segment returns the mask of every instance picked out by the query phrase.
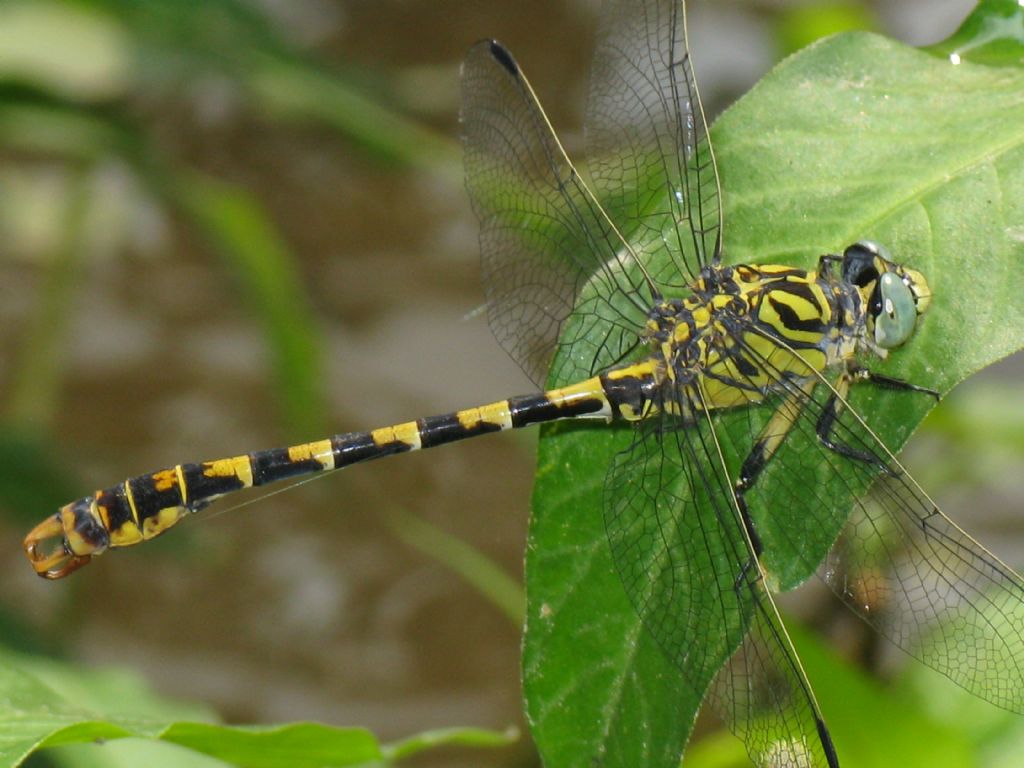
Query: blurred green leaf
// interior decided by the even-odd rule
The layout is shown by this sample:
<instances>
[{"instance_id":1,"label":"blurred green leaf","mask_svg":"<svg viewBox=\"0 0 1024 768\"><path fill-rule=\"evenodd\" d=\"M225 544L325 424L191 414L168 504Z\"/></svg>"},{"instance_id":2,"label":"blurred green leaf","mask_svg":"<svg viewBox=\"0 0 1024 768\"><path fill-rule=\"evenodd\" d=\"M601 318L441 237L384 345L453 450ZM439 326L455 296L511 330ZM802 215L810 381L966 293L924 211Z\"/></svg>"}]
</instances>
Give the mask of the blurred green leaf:
<instances>
[{"instance_id":1,"label":"blurred green leaf","mask_svg":"<svg viewBox=\"0 0 1024 768\"><path fill-rule=\"evenodd\" d=\"M124 29L105 13L87 3L52 2L48 0L36 0L36 2L7 2L0 4L0 80L36 84L62 97L76 102L104 100L123 95L130 82L131 46Z\"/></svg>"},{"instance_id":2,"label":"blurred green leaf","mask_svg":"<svg viewBox=\"0 0 1024 768\"><path fill-rule=\"evenodd\" d=\"M517 628L521 626L525 613L525 597L521 585L511 578L494 562L464 541L415 516L394 508L385 515L384 520L393 533L409 546L434 559L457 574L505 614Z\"/></svg>"},{"instance_id":3,"label":"blurred green leaf","mask_svg":"<svg viewBox=\"0 0 1024 768\"><path fill-rule=\"evenodd\" d=\"M321 432L325 421L320 357L322 346L318 324L308 302L293 254L255 198L244 190L196 173L179 172L169 187L173 199L213 244L231 268L233 276L243 288L242 293L251 304L255 317L261 322L270 346L276 392L281 400L288 423L299 437Z\"/></svg>"},{"instance_id":4,"label":"blurred green leaf","mask_svg":"<svg viewBox=\"0 0 1024 768\"><path fill-rule=\"evenodd\" d=\"M24 82L76 103L103 103L175 81L193 82L213 74L224 76L246 93L260 112L279 118L298 119L337 130L371 155L383 161L440 169L456 168L455 143L384 105L381 92L363 88L339 70L331 71L282 37L274 21L250 4L229 0L149 0L143 3L126 0L43 0L32 3L10 1L0 6L0 80Z\"/></svg>"},{"instance_id":5,"label":"blurred green leaf","mask_svg":"<svg viewBox=\"0 0 1024 768\"><path fill-rule=\"evenodd\" d=\"M951 37L928 48L930 52L958 62L962 61L999 66L1020 66L1024 61L1024 7L1016 0L981 0L976 7Z\"/></svg>"},{"instance_id":6,"label":"blurred green leaf","mask_svg":"<svg viewBox=\"0 0 1024 768\"><path fill-rule=\"evenodd\" d=\"M866 31L877 31L878 24L864 4L853 0L839 0L834 2L794 5L785 7L777 18L776 32L782 55L789 55L820 39L836 33L859 30Z\"/></svg>"},{"instance_id":7,"label":"blurred green leaf","mask_svg":"<svg viewBox=\"0 0 1024 768\"><path fill-rule=\"evenodd\" d=\"M384 752L388 760L398 760L408 758L439 746L459 746L485 748L505 747L513 743L520 737L515 728L500 732L471 728L447 728L423 732L385 747Z\"/></svg>"},{"instance_id":8,"label":"blurred green leaf","mask_svg":"<svg viewBox=\"0 0 1024 768\"><path fill-rule=\"evenodd\" d=\"M34 768L40 764L57 768L137 768L141 766L148 768L225 768L228 764L223 761L190 750L172 743L128 737L115 740L92 743L77 743L48 748L42 752L34 753L28 764Z\"/></svg>"},{"instance_id":9,"label":"blurred green leaf","mask_svg":"<svg viewBox=\"0 0 1024 768\"><path fill-rule=\"evenodd\" d=\"M314 768L327 765L356 765L382 759L382 753L376 740L367 730L354 728L338 728L312 723L298 723L282 726L260 726L230 727L199 723L173 723L161 734L161 738L201 753L210 755L234 764L257 768Z\"/></svg>"},{"instance_id":10,"label":"blurred green leaf","mask_svg":"<svg viewBox=\"0 0 1024 768\"><path fill-rule=\"evenodd\" d=\"M4 507L11 519L21 524L33 524L39 520L41 510L55 510L75 493L76 484L54 452L52 444L43 439L5 425L0 430L0 506Z\"/></svg>"},{"instance_id":11,"label":"blurred green leaf","mask_svg":"<svg viewBox=\"0 0 1024 768\"><path fill-rule=\"evenodd\" d=\"M5 716L0 722L0 765L15 766L30 753L41 746L132 735L155 737L160 729L159 718L197 717L199 710L155 698L133 677L118 673L92 673L36 658L20 657L4 652L0 669L0 695L5 703ZM106 712L110 721L101 721L100 711Z\"/></svg>"},{"instance_id":12,"label":"blurred green leaf","mask_svg":"<svg viewBox=\"0 0 1024 768\"><path fill-rule=\"evenodd\" d=\"M975 749L966 734L954 725L933 719L913 705L913 701L898 691L885 688L852 665L844 662L820 640L793 621L787 625L834 736L841 764L869 768L887 768L900 765L927 765L936 768L969 768L976 763ZM936 674L945 684L947 690L957 688L949 680ZM971 696L992 712L1000 710ZM915 668L924 666L910 662Z\"/></svg>"},{"instance_id":13,"label":"blurred green leaf","mask_svg":"<svg viewBox=\"0 0 1024 768\"><path fill-rule=\"evenodd\" d=\"M306 65L275 59L267 59L251 74L248 83L268 111L277 117L327 125L345 134L378 159L394 164L418 166L446 174L449 183L461 182L458 150L454 142L420 126L386 108L378 101L336 77Z\"/></svg>"},{"instance_id":14,"label":"blurred green leaf","mask_svg":"<svg viewBox=\"0 0 1024 768\"><path fill-rule=\"evenodd\" d=\"M1007 450L1024 451L1024 423L1017 419L1008 418L1006 404L1014 402L1019 396L1019 387L1014 383L989 381L974 387L956 389L947 400L950 407L937 410L930 415L926 423L930 429L954 441L969 441L968 448L973 451L994 445Z\"/></svg>"},{"instance_id":15,"label":"blurred green leaf","mask_svg":"<svg viewBox=\"0 0 1024 768\"><path fill-rule=\"evenodd\" d=\"M64 341L71 320L67 310L81 278L83 231L92 191L87 171L81 171L73 180L61 227L62 239L49 262L28 331L23 338L13 370L7 417L11 423L19 425L25 430L46 431L55 412L63 374L61 362L65 357Z\"/></svg>"},{"instance_id":16,"label":"blurred green leaf","mask_svg":"<svg viewBox=\"0 0 1024 768\"><path fill-rule=\"evenodd\" d=\"M92 163L112 153L131 159L138 157L139 131L131 129L108 112L89 109L55 97L35 87L0 85L0 142L9 149L26 152L57 155L59 160L71 163Z\"/></svg>"},{"instance_id":17,"label":"blurred green leaf","mask_svg":"<svg viewBox=\"0 0 1024 768\"><path fill-rule=\"evenodd\" d=\"M809 677L815 684L815 690L836 741L841 765L849 765L861 768L888 768L895 765L928 765L937 768L969 768L976 765L981 739L968 734L954 723L931 717L921 710L913 696L903 688L885 687L855 666L841 659L816 635L802 628L797 622L788 621L787 626ZM688 768L739 768L750 765L743 743L726 730L700 739L688 752L684 765ZM934 674L943 683L946 695L952 689L964 694L946 678ZM979 701L986 710L1008 714ZM922 665L910 664L920 670Z\"/></svg>"},{"instance_id":18,"label":"blurred green leaf","mask_svg":"<svg viewBox=\"0 0 1024 768\"><path fill-rule=\"evenodd\" d=\"M232 764L258 768L315 768L322 766L385 764L440 746L505 747L516 737L514 733L497 733L471 728L424 732L391 746L381 746L373 735L362 728L340 728L314 723L297 723L273 726L226 726L194 720L209 715L201 708L156 698L135 675L109 670L86 671L62 664L4 653L0 667L0 697L5 701L5 716L0 724L0 766L16 766L29 754L39 749L125 738L160 740ZM154 765L145 746L135 743L128 751ZM88 754L70 754L67 759L73 763L89 759Z\"/></svg>"},{"instance_id":19,"label":"blurred green leaf","mask_svg":"<svg viewBox=\"0 0 1024 768\"><path fill-rule=\"evenodd\" d=\"M1010 493L1021 481L1019 470L1020 455L1024 453L1024 410L1015 406L1020 402L1019 388L1008 381L983 380L979 377L954 390L943 402L943 407L933 411L921 425L923 442L914 444L918 479L928 487L946 487L958 492L984 489L991 493Z\"/></svg>"}]
</instances>

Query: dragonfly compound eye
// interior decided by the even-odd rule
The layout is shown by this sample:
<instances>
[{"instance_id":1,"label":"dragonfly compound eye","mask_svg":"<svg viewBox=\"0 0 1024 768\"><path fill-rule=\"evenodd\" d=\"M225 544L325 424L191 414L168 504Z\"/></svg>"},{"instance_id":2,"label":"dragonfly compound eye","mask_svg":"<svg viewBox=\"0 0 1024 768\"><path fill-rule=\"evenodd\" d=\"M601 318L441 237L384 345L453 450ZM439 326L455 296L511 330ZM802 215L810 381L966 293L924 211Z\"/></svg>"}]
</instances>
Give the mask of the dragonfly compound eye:
<instances>
[{"instance_id":1,"label":"dragonfly compound eye","mask_svg":"<svg viewBox=\"0 0 1024 768\"><path fill-rule=\"evenodd\" d=\"M880 244L870 240L862 240L846 248L843 254L842 273L844 280L863 288L867 286L878 277L879 272L878 267L879 260L888 261L888 253Z\"/></svg>"},{"instance_id":2,"label":"dragonfly compound eye","mask_svg":"<svg viewBox=\"0 0 1024 768\"><path fill-rule=\"evenodd\" d=\"M878 292L879 304L874 321L874 341L880 348L887 349L897 347L904 343L913 332L918 312L914 295L910 287L894 272L885 272L879 277Z\"/></svg>"}]
</instances>

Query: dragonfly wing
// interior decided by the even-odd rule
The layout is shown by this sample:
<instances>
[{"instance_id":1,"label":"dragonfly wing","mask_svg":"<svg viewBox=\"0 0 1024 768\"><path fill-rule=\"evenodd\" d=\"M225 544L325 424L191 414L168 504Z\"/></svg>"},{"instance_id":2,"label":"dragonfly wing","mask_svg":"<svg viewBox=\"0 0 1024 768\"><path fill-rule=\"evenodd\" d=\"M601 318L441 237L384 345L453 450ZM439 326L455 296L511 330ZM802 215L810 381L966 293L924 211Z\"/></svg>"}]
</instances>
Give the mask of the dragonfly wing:
<instances>
[{"instance_id":1,"label":"dragonfly wing","mask_svg":"<svg viewBox=\"0 0 1024 768\"><path fill-rule=\"evenodd\" d=\"M829 439L869 459L851 457L826 447L818 437L821 414L829 407L832 389L822 382L810 394L793 387L793 429L746 497L763 539L770 570L777 570L784 587L793 585L815 569L843 602L884 637L974 694L1008 710L1024 711L1024 580L942 513L900 464L860 413L870 413L876 426L886 425L881 405L861 411L843 407L829 434ZM855 388L855 396L882 392L864 383ZM922 397L912 392L884 392L887 398ZM757 363L770 368L769 360Z\"/></svg>"},{"instance_id":2,"label":"dragonfly wing","mask_svg":"<svg viewBox=\"0 0 1024 768\"><path fill-rule=\"evenodd\" d=\"M898 468L895 476L879 478L868 497L858 501L840 543L829 556L822 572L824 579L847 606L889 640L974 694L1008 710L1024 712L1024 580L946 516L922 491L906 472Z\"/></svg>"},{"instance_id":3,"label":"dragonfly wing","mask_svg":"<svg viewBox=\"0 0 1024 768\"><path fill-rule=\"evenodd\" d=\"M703 109L688 54L684 5L678 0L614 0L606 3L600 24L592 74L586 126L590 178L609 215L644 257L649 270L669 294L696 279L703 266L718 262L722 227L719 180Z\"/></svg>"},{"instance_id":4,"label":"dragonfly wing","mask_svg":"<svg viewBox=\"0 0 1024 768\"><path fill-rule=\"evenodd\" d=\"M757 583L745 583L740 587L749 591L754 612L748 630L740 646L717 675L705 699L744 742L754 764L771 768L814 768L839 766L834 746L822 720L807 680L771 596L765 588L763 578L757 577Z\"/></svg>"},{"instance_id":5,"label":"dragonfly wing","mask_svg":"<svg viewBox=\"0 0 1024 768\"><path fill-rule=\"evenodd\" d=\"M707 692L707 699L742 740L756 764L830 766L831 747L819 735L820 720L811 692L776 612L738 518L732 494L732 481L719 456L711 426L700 414L691 425L668 419L643 421L631 447L614 458L605 483L605 525L615 565L628 596L650 635L696 692ZM803 763L785 762L781 756L802 754Z\"/></svg>"},{"instance_id":6,"label":"dragonfly wing","mask_svg":"<svg viewBox=\"0 0 1024 768\"><path fill-rule=\"evenodd\" d=\"M496 42L484 41L472 47L462 67L462 126L467 188L481 228L482 269L490 326L501 344L539 386L543 386L563 323L575 309L579 318L571 340L573 354L562 356L564 369L554 377L563 381L576 380L617 362L637 343L652 295L618 233L566 156L529 84L510 54ZM578 297L588 281L592 286L583 300Z\"/></svg>"}]
</instances>

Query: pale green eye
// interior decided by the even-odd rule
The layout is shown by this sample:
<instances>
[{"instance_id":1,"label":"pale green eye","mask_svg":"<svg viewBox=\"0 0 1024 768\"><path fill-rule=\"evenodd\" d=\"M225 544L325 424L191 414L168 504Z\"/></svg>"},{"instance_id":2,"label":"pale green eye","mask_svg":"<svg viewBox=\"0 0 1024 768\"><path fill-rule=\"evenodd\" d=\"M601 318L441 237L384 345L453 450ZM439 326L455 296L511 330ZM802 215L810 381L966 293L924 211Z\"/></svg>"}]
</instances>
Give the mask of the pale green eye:
<instances>
[{"instance_id":1,"label":"pale green eye","mask_svg":"<svg viewBox=\"0 0 1024 768\"><path fill-rule=\"evenodd\" d=\"M912 291L899 276L891 272L881 274L879 280L880 310L874 321L875 325L874 332L876 345L885 349L891 349L904 343L913 332L917 315L917 309Z\"/></svg>"}]
</instances>

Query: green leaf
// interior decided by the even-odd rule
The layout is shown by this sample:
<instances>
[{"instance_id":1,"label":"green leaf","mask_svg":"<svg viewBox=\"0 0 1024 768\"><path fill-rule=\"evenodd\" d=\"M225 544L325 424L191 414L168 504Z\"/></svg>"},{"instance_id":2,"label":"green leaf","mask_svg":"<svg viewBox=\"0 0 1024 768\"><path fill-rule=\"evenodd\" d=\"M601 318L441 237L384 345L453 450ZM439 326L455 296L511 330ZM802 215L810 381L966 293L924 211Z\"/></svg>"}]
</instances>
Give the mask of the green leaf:
<instances>
[{"instance_id":1,"label":"green leaf","mask_svg":"<svg viewBox=\"0 0 1024 768\"><path fill-rule=\"evenodd\" d=\"M155 737L159 732L161 719L171 720L185 716L194 718L203 716L202 710L155 698L134 676L107 671L86 672L58 663L18 656L5 652L0 658L0 697L4 702L4 717L0 719L0 766L16 766L30 753L40 747L90 741L101 738L114 739L133 735Z\"/></svg>"},{"instance_id":2,"label":"green leaf","mask_svg":"<svg viewBox=\"0 0 1024 768\"><path fill-rule=\"evenodd\" d=\"M886 243L896 257L926 274L935 297L912 342L872 369L946 392L972 373L1024 346L1024 285L1019 268L1024 251L1024 71L952 63L870 34L850 34L827 39L785 61L720 119L712 130L723 184L727 262L774 262L812 268L818 255L867 237ZM606 766L667 766L677 764L702 696L699 683L687 686L648 636L618 582L608 549L602 515L602 484L612 456L630 443L631 429L555 425L543 431L527 556L528 609L524 661L527 708L536 741L549 766L589 765L598 755ZM800 553L777 546L804 523L799 506L769 482L759 483L757 506L772 517L756 519L766 545L764 562L783 587L791 588L809 576L807 562L820 562L844 520L836 518L832 531L808 531ZM898 451L931 406L929 398L860 387L851 400L889 447ZM770 408L727 413L720 423L738 444L728 458L733 467ZM693 637L693 643L712 644L721 638ZM821 473L805 482L828 481ZM716 649L723 662L730 649Z\"/></svg>"},{"instance_id":3,"label":"green leaf","mask_svg":"<svg viewBox=\"0 0 1024 768\"><path fill-rule=\"evenodd\" d=\"M380 760L382 756L376 740L367 730L356 728L339 728L313 723L297 723L281 726L258 726L232 727L201 723L173 723L161 735L162 739L223 760L227 762L252 768L314 768L327 765L358 765L366 762Z\"/></svg>"},{"instance_id":4,"label":"green leaf","mask_svg":"<svg viewBox=\"0 0 1024 768\"><path fill-rule=\"evenodd\" d=\"M466 728L448 728L425 731L384 747L383 752L388 760L397 760L410 757L439 746L463 746L489 748L508 746L516 741L519 737L518 731L513 728L500 732L468 727Z\"/></svg>"},{"instance_id":5,"label":"green leaf","mask_svg":"<svg viewBox=\"0 0 1024 768\"><path fill-rule=\"evenodd\" d=\"M950 38L933 46L929 50L936 54L957 61L970 61L975 63L993 65L1021 65L1024 61L1024 7L1016 0L982 0Z\"/></svg>"},{"instance_id":6,"label":"green leaf","mask_svg":"<svg viewBox=\"0 0 1024 768\"><path fill-rule=\"evenodd\" d=\"M123 738L118 740L89 743L75 743L47 749L44 754L46 762L58 768L136 768L141 765L150 768L228 768L224 762L170 743L136 738Z\"/></svg>"}]
</instances>

